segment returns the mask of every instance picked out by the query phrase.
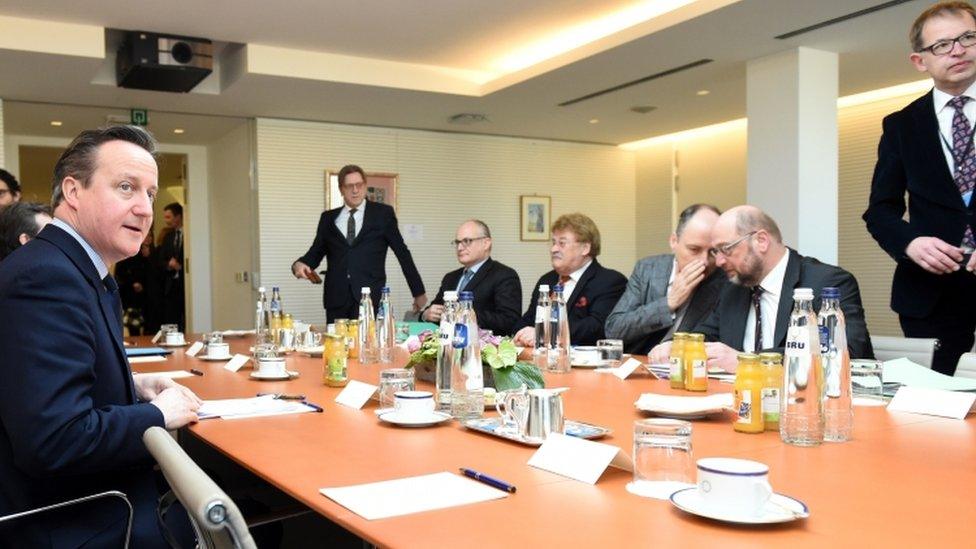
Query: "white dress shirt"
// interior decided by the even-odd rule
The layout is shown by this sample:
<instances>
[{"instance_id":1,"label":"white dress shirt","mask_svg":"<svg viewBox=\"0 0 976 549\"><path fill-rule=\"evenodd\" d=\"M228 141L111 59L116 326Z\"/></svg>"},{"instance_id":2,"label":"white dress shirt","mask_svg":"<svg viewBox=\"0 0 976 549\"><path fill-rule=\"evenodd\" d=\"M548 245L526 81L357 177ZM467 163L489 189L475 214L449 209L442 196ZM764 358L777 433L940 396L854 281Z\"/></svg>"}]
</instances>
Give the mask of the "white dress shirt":
<instances>
[{"instance_id":1,"label":"white dress shirt","mask_svg":"<svg viewBox=\"0 0 976 549\"><path fill-rule=\"evenodd\" d=\"M783 282L790 253L788 248L779 261L760 283L763 290L760 300L760 307L762 319L762 343L765 348L772 348L777 344L774 340L778 309L782 293ZM743 344L743 352L750 353L761 351L761 349L755 349L755 310L750 299Z\"/></svg>"},{"instance_id":2,"label":"white dress shirt","mask_svg":"<svg viewBox=\"0 0 976 549\"><path fill-rule=\"evenodd\" d=\"M940 143L942 150L951 174L955 174L955 163L951 149L953 143L952 130L952 121L955 114L955 109L948 106L948 102L955 97L934 87L933 92L933 102L941 136ZM963 107L963 112L969 122L971 129L976 118L976 82L962 94L971 98ZM972 196L972 192L963 195L964 203L968 205Z\"/></svg>"},{"instance_id":3,"label":"white dress shirt","mask_svg":"<svg viewBox=\"0 0 976 549\"><path fill-rule=\"evenodd\" d=\"M576 285L587 268L592 264L592 260L590 260L582 267L569 275L570 280L563 284L563 298L568 304Z\"/></svg>"},{"instance_id":4,"label":"white dress shirt","mask_svg":"<svg viewBox=\"0 0 976 549\"><path fill-rule=\"evenodd\" d=\"M478 271L486 262L490 258L486 257L486 258L472 266L466 268L462 271L462 275L459 279L458 284L456 288L457 291L461 291L460 287L461 283L464 279L464 271L470 271L471 273L470 279L467 281L470 285L470 280L474 278Z\"/></svg>"},{"instance_id":5,"label":"white dress shirt","mask_svg":"<svg viewBox=\"0 0 976 549\"><path fill-rule=\"evenodd\" d=\"M351 208L345 203L342 210L338 216L337 216L335 224L341 234L345 237L347 234L347 226ZM355 214L352 213L355 225L355 234L357 237L363 225L364 211L368 200L363 200L363 202L359 205Z\"/></svg>"}]
</instances>

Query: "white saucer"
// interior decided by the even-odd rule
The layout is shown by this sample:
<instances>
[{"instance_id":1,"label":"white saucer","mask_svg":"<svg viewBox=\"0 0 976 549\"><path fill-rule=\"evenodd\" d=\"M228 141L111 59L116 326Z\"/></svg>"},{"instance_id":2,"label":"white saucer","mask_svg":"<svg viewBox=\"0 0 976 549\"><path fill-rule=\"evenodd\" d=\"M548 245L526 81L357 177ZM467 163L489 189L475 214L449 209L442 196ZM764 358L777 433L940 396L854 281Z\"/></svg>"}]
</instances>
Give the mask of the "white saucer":
<instances>
[{"instance_id":1,"label":"white saucer","mask_svg":"<svg viewBox=\"0 0 976 549\"><path fill-rule=\"evenodd\" d=\"M383 414L379 415L379 419L386 422L407 427L424 427L438 424L453 418L448 414L441 412L434 411L424 415L414 414L403 414L394 410Z\"/></svg>"},{"instance_id":2,"label":"white saucer","mask_svg":"<svg viewBox=\"0 0 976 549\"><path fill-rule=\"evenodd\" d=\"M308 355L312 357L322 357L325 348L321 345L313 347L298 347L294 350L300 353Z\"/></svg>"},{"instance_id":3,"label":"white saucer","mask_svg":"<svg viewBox=\"0 0 976 549\"><path fill-rule=\"evenodd\" d=\"M287 380L298 376L298 372L293 371L289 371L285 374L278 375L268 374L262 374L259 372L255 371L250 374L250 378L258 380Z\"/></svg>"},{"instance_id":4,"label":"white saucer","mask_svg":"<svg viewBox=\"0 0 976 549\"><path fill-rule=\"evenodd\" d=\"M732 512L707 505L700 497L697 487L692 487L673 493L670 498L671 503L683 511L703 517L725 522L741 524L768 524L788 522L809 517L809 509L803 502L785 495L774 493L761 513L754 515Z\"/></svg>"},{"instance_id":5,"label":"white saucer","mask_svg":"<svg viewBox=\"0 0 976 549\"><path fill-rule=\"evenodd\" d=\"M195 357L201 360L208 361L228 361L232 359L234 355L228 355L220 357L212 357L208 355L202 355Z\"/></svg>"},{"instance_id":6,"label":"white saucer","mask_svg":"<svg viewBox=\"0 0 976 549\"><path fill-rule=\"evenodd\" d=\"M646 482L639 483L631 482L626 485L626 490L630 493L640 496L663 500L668 500L674 492L697 486L691 483L676 481L664 481Z\"/></svg>"}]
</instances>

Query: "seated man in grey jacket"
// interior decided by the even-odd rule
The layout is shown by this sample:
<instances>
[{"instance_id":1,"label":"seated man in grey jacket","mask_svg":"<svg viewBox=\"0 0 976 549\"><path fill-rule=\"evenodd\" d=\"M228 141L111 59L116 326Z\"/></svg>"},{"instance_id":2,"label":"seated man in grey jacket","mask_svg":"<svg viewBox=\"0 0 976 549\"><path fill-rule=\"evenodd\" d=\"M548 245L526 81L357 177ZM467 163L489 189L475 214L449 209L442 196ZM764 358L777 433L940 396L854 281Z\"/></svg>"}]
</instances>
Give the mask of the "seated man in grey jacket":
<instances>
[{"instance_id":1,"label":"seated man in grey jacket","mask_svg":"<svg viewBox=\"0 0 976 549\"><path fill-rule=\"evenodd\" d=\"M607 319L605 329L606 337L624 340L625 352L644 355L660 341L670 339L674 331L689 331L705 318L718 301L721 290L728 283L721 271L716 271L714 260L709 254L712 228L721 213L716 207L705 204L695 204L688 207L680 214L676 228L670 237L670 246L673 253L646 257L637 263L629 280L625 292Z\"/></svg>"}]
</instances>

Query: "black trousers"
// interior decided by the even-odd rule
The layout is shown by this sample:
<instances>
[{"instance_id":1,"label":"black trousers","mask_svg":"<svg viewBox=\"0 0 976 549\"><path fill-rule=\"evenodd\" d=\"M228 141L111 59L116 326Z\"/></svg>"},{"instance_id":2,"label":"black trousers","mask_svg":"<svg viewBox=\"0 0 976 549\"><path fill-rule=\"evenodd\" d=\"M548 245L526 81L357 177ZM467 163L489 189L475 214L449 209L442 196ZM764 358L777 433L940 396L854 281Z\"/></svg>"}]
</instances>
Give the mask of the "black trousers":
<instances>
[{"instance_id":1,"label":"black trousers","mask_svg":"<svg viewBox=\"0 0 976 549\"><path fill-rule=\"evenodd\" d=\"M905 337L934 338L939 339L939 347L934 353L932 369L949 376L954 374L960 356L965 352L970 352L973 348L976 329L976 274L961 270L946 276L948 287L927 317L918 318L899 316L900 323Z\"/></svg>"}]
</instances>

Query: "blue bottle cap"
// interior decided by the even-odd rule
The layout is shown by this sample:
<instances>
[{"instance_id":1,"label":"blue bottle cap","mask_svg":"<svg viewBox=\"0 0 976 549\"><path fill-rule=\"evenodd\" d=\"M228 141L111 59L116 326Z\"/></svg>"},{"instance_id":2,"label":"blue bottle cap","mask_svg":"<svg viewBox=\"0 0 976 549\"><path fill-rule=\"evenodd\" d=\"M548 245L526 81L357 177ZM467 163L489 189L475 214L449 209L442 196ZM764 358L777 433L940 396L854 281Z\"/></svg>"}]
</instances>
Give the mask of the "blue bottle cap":
<instances>
[{"instance_id":1,"label":"blue bottle cap","mask_svg":"<svg viewBox=\"0 0 976 549\"><path fill-rule=\"evenodd\" d=\"M563 287L561 284L558 284L552 287L553 292L562 292L564 288Z\"/></svg>"},{"instance_id":2,"label":"blue bottle cap","mask_svg":"<svg viewBox=\"0 0 976 549\"><path fill-rule=\"evenodd\" d=\"M821 294L822 299L840 299L840 292L838 288L834 287L823 287Z\"/></svg>"},{"instance_id":3,"label":"blue bottle cap","mask_svg":"<svg viewBox=\"0 0 976 549\"><path fill-rule=\"evenodd\" d=\"M459 293L459 300L462 301L472 301L473 299L473 292L471 291L463 291Z\"/></svg>"},{"instance_id":4,"label":"blue bottle cap","mask_svg":"<svg viewBox=\"0 0 976 549\"><path fill-rule=\"evenodd\" d=\"M385 286L382 289L382 293L385 294L389 294L390 292L390 288Z\"/></svg>"}]
</instances>

